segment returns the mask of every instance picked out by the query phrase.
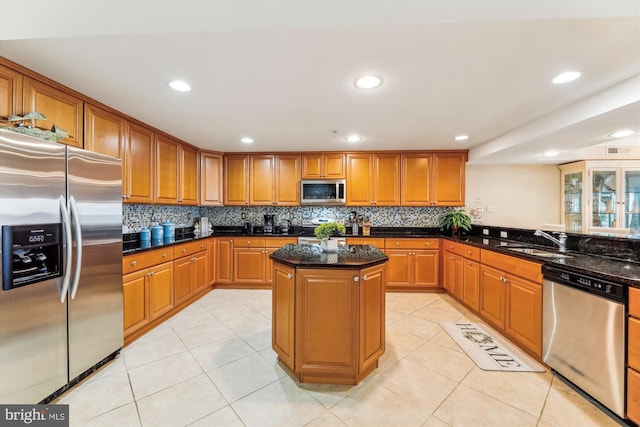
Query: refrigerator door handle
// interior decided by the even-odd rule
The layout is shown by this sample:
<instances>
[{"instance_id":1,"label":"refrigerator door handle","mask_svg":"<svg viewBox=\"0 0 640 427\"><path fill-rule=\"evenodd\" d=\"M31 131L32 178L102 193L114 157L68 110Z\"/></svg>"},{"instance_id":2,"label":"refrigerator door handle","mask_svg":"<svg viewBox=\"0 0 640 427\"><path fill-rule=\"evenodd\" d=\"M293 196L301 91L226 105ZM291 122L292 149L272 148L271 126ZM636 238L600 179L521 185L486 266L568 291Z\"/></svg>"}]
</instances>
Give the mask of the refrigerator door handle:
<instances>
[{"instance_id":1,"label":"refrigerator door handle","mask_svg":"<svg viewBox=\"0 0 640 427\"><path fill-rule=\"evenodd\" d=\"M77 291L81 272L83 251L82 250L82 234L80 222L80 218L78 212L74 196L70 196L70 204L71 212L73 219L75 230L76 248L77 246L76 255L76 264L74 276L73 281L71 288L71 294L70 296L72 300L74 299Z\"/></svg>"},{"instance_id":2,"label":"refrigerator door handle","mask_svg":"<svg viewBox=\"0 0 640 427\"><path fill-rule=\"evenodd\" d=\"M71 274L72 256L72 244L71 226L69 214L64 196L60 196L60 209L64 226L64 235L66 242L66 260L62 285L60 292L60 302L64 304L68 291Z\"/></svg>"}]
</instances>

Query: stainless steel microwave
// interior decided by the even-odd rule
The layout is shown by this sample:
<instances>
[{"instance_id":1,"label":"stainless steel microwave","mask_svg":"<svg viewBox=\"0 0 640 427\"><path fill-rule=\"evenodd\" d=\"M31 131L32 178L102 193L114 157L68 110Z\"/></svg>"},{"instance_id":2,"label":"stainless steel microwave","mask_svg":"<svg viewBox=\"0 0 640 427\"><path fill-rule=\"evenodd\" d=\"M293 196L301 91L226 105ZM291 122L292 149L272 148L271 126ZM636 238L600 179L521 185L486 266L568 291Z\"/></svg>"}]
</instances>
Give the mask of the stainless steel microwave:
<instances>
[{"instance_id":1,"label":"stainless steel microwave","mask_svg":"<svg viewBox=\"0 0 640 427\"><path fill-rule=\"evenodd\" d=\"M301 205L345 205L346 201L345 180L301 180Z\"/></svg>"}]
</instances>

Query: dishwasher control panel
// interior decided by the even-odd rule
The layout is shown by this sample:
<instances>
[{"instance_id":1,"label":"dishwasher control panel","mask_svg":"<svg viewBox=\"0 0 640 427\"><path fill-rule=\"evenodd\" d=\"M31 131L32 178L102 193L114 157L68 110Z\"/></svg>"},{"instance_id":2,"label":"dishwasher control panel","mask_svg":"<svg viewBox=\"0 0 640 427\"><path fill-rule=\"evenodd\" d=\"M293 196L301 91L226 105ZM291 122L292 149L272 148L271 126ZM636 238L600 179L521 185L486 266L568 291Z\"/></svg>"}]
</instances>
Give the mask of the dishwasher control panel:
<instances>
[{"instance_id":1,"label":"dishwasher control panel","mask_svg":"<svg viewBox=\"0 0 640 427\"><path fill-rule=\"evenodd\" d=\"M582 274L547 266L543 266L542 272L545 279L567 285L620 302L625 302L626 298L625 292L626 288L623 284L617 283L602 279Z\"/></svg>"}]
</instances>

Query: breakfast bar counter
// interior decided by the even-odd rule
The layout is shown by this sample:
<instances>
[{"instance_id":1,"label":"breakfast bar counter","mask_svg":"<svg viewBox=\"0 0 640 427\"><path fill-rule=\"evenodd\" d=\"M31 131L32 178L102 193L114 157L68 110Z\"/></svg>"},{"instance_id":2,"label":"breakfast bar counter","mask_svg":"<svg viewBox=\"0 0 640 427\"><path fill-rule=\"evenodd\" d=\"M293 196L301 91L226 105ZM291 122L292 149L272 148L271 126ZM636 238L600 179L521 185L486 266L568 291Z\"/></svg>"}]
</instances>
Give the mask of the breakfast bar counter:
<instances>
[{"instance_id":1,"label":"breakfast bar counter","mask_svg":"<svg viewBox=\"0 0 640 427\"><path fill-rule=\"evenodd\" d=\"M364 245L347 245L339 247L336 253L322 252L318 245L298 245L288 244L269 255L273 262L273 282L272 345L282 365L292 373L300 382L338 384L357 384L375 369L385 349L385 265L387 258L377 247Z\"/></svg>"}]
</instances>

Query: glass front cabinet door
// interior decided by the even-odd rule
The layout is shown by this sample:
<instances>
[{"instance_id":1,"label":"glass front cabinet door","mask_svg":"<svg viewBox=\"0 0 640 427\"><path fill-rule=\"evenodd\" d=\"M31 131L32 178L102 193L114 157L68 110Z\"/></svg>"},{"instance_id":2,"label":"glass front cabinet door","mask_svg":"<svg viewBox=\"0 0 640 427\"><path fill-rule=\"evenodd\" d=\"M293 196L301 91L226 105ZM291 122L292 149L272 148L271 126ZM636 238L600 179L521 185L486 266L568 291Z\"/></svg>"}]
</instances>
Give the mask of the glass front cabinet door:
<instances>
[{"instance_id":1,"label":"glass front cabinet door","mask_svg":"<svg viewBox=\"0 0 640 427\"><path fill-rule=\"evenodd\" d=\"M562 177L562 221L567 231L578 233L611 233L624 235L640 233L640 164L636 161L583 161L560 166Z\"/></svg>"},{"instance_id":2,"label":"glass front cabinet door","mask_svg":"<svg viewBox=\"0 0 640 427\"><path fill-rule=\"evenodd\" d=\"M570 232L579 233L587 232L584 228L585 223L584 218L583 187L583 183L585 176L585 170L583 165L570 164L561 166L562 174L562 180L563 186L561 190L563 195L563 202L561 206L562 214L562 222L565 226L566 231Z\"/></svg>"}]
</instances>

